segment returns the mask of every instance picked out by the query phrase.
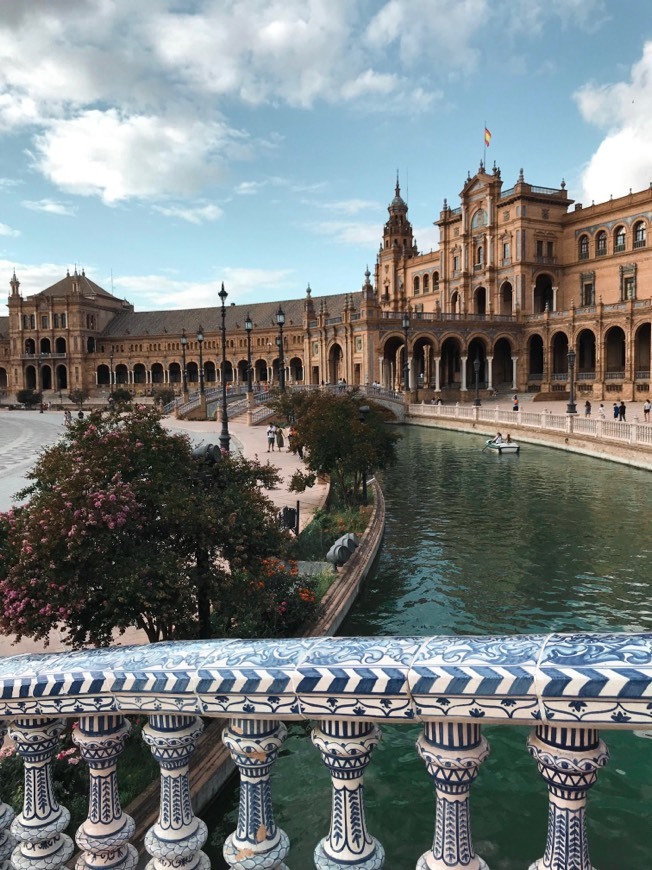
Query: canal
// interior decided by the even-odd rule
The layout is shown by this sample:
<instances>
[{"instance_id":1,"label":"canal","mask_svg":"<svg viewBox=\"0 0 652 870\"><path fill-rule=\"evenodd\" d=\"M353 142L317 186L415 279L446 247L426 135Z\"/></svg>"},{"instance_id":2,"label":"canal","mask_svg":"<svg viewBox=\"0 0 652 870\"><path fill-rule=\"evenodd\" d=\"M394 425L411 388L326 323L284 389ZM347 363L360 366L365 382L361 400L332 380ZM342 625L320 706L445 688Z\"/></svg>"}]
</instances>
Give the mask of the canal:
<instances>
[{"instance_id":1,"label":"canal","mask_svg":"<svg viewBox=\"0 0 652 870\"><path fill-rule=\"evenodd\" d=\"M482 437L406 426L399 448L399 463L382 479L387 505L386 537L377 567L340 633L350 635L508 634L587 630L652 631L652 545L648 515L652 478L649 472L526 444L518 456L498 456L482 451ZM525 747L527 729L490 726L483 729L492 749L471 792L472 824L475 848L493 870L522 870L544 853L547 818L547 789ZM364 777L369 829L385 846L388 870L410 870L431 844L434 824L434 800L431 782L415 750L418 727L383 726L383 738ZM589 842L594 865L601 870L647 870L652 864L648 823L652 784L649 776L652 742L640 734L603 731L612 756L589 795ZM273 773L274 804L277 821L293 843L287 865L293 870L309 870L315 843L329 831L330 779L309 739L308 723L289 725L289 737ZM214 804L206 817L211 835L206 847L215 868L222 868L221 843L236 826L237 795L235 786Z\"/></svg>"}]
</instances>

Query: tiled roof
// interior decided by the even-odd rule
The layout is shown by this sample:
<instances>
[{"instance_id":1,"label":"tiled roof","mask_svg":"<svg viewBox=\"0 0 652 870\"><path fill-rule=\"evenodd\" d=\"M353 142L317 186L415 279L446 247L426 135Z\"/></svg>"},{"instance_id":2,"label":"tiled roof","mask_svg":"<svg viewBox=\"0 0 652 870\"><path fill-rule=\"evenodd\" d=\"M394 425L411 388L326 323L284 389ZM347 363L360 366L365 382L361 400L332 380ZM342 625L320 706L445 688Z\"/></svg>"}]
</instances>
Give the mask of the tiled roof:
<instances>
[{"instance_id":1,"label":"tiled roof","mask_svg":"<svg viewBox=\"0 0 652 870\"><path fill-rule=\"evenodd\" d=\"M207 335L217 333L221 328L221 306L177 310L140 312L126 310L112 319L103 332L103 336L177 335L184 329L188 335L193 336L200 324ZM285 329L302 325L306 299L279 300L248 305L227 305L225 322L228 332L244 328L245 316L249 313L255 329L276 328L275 315L280 304L285 314ZM361 293L357 292L349 294L337 294L321 297L312 297L316 320L323 299L326 303L330 317L340 316L347 297L352 301L355 311L359 310Z\"/></svg>"},{"instance_id":2,"label":"tiled roof","mask_svg":"<svg viewBox=\"0 0 652 870\"><path fill-rule=\"evenodd\" d=\"M79 282L81 294L85 297L100 296L112 299L116 299L117 297L105 290L87 277L83 271L76 276ZM65 297L73 294L73 283L75 275L66 274L66 277L35 295L45 295L53 297Z\"/></svg>"}]
</instances>

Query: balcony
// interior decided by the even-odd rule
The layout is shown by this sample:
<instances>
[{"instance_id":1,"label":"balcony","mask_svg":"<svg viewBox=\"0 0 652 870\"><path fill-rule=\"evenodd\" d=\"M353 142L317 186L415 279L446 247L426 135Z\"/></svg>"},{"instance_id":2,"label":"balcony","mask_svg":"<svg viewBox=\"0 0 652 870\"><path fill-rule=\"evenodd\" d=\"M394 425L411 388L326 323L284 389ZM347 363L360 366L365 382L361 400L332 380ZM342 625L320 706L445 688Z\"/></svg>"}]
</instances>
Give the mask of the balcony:
<instances>
[{"instance_id":1,"label":"balcony","mask_svg":"<svg viewBox=\"0 0 652 870\"><path fill-rule=\"evenodd\" d=\"M53 359L63 359L67 358L67 353L24 353L19 356L23 360L31 360L36 362L41 361L47 361Z\"/></svg>"},{"instance_id":2,"label":"balcony","mask_svg":"<svg viewBox=\"0 0 652 870\"><path fill-rule=\"evenodd\" d=\"M644 239L639 239L634 241L633 246L634 249L638 249L646 247L646 240Z\"/></svg>"},{"instance_id":3,"label":"balcony","mask_svg":"<svg viewBox=\"0 0 652 870\"><path fill-rule=\"evenodd\" d=\"M130 841L135 825L119 806L116 765L129 730L124 715L135 713L149 717L142 735L160 766L160 814L143 841L156 866L209 867L202 849L209 832L193 813L187 770L205 718L224 720L222 740L241 776L238 828L225 840L224 855L230 867L282 868L291 851L287 835L275 825L269 774L282 757L286 721L313 721L311 740L332 778L332 816L330 830L315 833L317 868L383 868L384 847L366 828L362 782L380 736L380 724L399 727L422 725L415 748L436 788L435 839L418 866L444 867L438 856L444 842L448 867L484 866L473 854L469 794L490 749L481 726L530 726L527 750L532 757L532 789L537 788L535 765L549 789L548 836L541 865L556 870L591 868L586 837L586 796L610 754L597 729L635 730L652 728L649 688L652 677L652 637L648 634L589 633L551 635L434 637L324 637L287 640L222 640L173 643L3 658L0 668L0 715L25 765L25 799L22 813L11 822L15 809L2 804L0 835L6 858L13 849L12 866L62 870L75 849L67 834L68 811L57 803L50 780L64 719L76 719L75 743L89 770L89 815L75 836L82 853L78 867L134 868L138 856ZM378 796L393 794L391 785L384 784ZM560 780L564 782L564 802L558 798ZM622 866L628 866L624 841Z\"/></svg>"}]
</instances>

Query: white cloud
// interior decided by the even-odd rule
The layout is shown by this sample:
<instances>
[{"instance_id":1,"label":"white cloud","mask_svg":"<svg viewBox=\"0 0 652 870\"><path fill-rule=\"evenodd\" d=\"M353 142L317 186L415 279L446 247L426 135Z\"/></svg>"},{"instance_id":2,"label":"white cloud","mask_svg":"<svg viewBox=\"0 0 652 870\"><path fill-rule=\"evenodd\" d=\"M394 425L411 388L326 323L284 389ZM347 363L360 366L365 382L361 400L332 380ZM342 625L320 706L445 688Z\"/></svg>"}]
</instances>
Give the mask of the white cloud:
<instances>
[{"instance_id":1,"label":"white cloud","mask_svg":"<svg viewBox=\"0 0 652 870\"><path fill-rule=\"evenodd\" d=\"M234 302L238 304L246 303L248 297L259 302L267 295L271 298L278 298L278 293L291 287L292 270L282 269L272 270L226 267L218 278L207 281L185 281L169 275L114 276L115 294L136 301L138 310L179 309L217 306L221 303L218 295L223 281L228 294L227 304Z\"/></svg>"},{"instance_id":2,"label":"white cloud","mask_svg":"<svg viewBox=\"0 0 652 870\"><path fill-rule=\"evenodd\" d=\"M20 232L7 225L3 223L0 223L0 236L5 236L16 237L20 235Z\"/></svg>"},{"instance_id":3,"label":"white cloud","mask_svg":"<svg viewBox=\"0 0 652 870\"><path fill-rule=\"evenodd\" d=\"M342 200L333 202L318 203L318 206L323 209L344 214L356 214L362 211L373 209L377 210L381 209L381 205L375 201L351 198L353 199Z\"/></svg>"},{"instance_id":4,"label":"white cloud","mask_svg":"<svg viewBox=\"0 0 652 870\"><path fill-rule=\"evenodd\" d=\"M14 270L20 283L19 291L23 298L40 292L64 278L70 264L58 263L46 263L36 264L12 261L7 259L0 259L0 275L6 276L6 287Z\"/></svg>"},{"instance_id":5,"label":"white cloud","mask_svg":"<svg viewBox=\"0 0 652 870\"><path fill-rule=\"evenodd\" d=\"M478 52L473 46L473 38L484 30L490 11L488 0L389 0L368 24L366 31L366 43L377 51L386 51L396 46L403 64L408 68L427 58L435 65L457 69L468 70L474 67L478 59Z\"/></svg>"},{"instance_id":6,"label":"white cloud","mask_svg":"<svg viewBox=\"0 0 652 870\"><path fill-rule=\"evenodd\" d=\"M216 220L223 216L223 211L219 206L212 204L189 206L161 206L155 205L154 210L166 216L178 218L187 222L198 225L207 222Z\"/></svg>"},{"instance_id":7,"label":"white cloud","mask_svg":"<svg viewBox=\"0 0 652 870\"><path fill-rule=\"evenodd\" d=\"M630 188L637 189L647 187L652 179L652 41L645 44L642 57L632 68L630 80L608 85L586 84L575 96L581 113L585 120L606 130L606 135L582 173L582 197L585 202L606 200L612 195L616 197L627 193Z\"/></svg>"},{"instance_id":8,"label":"white cloud","mask_svg":"<svg viewBox=\"0 0 652 870\"><path fill-rule=\"evenodd\" d=\"M94 110L82 113L75 118L52 126L36 138L35 163L42 173L63 190L86 195L97 194L108 204L131 198L167 195L192 195L205 184L219 178L223 158L240 144L222 123L197 120L173 124L163 118L143 115L123 116L115 109L103 112Z\"/></svg>"},{"instance_id":9,"label":"white cloud","mask_svg":"<svg viewBox=\"0 0 652 870\"><path fill-rule=\"evenodd\" d=\"M30 210L37 211L64 216L74 216L76 213L76 209L69 205L49 199L44 199L36 201L26 200L22 202L22 206Z\"/></svg>"},{"instance_id":10,"label":"white cloud","mask_svg":"<svg viewBox=\"0 0 652 870\"><path fill-rule=\"evenodd\" d=\"M499 16L505 18L507 30L512 34L540 35L548 22L558 20L564 29L575 26L589 33L594 32L608 20L607 6L604 0L509 0L498 11Z\"/></svg>"},{"instance_id":11,"label":"white cloud","mask_svg":"<svg viewBox=\"0 0 652 870\"><path fill-rule=\"evenodd\" d=\"M377 246L382 234L382 226L378 222L370 223L338 221L323 221L309 223L307 227L317 234L330 237L338 243L362 247Z\"/></svg>"}]
</instances>

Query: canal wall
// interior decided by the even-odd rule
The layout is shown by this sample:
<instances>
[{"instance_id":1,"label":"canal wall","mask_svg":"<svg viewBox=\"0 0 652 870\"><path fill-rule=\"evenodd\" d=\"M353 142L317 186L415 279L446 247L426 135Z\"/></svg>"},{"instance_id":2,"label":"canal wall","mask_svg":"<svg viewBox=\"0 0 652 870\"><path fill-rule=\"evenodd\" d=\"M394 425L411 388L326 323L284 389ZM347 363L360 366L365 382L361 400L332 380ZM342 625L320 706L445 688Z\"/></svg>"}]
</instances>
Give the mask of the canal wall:
<instances>
[{"instance_id":1,"label":"canal wall","mask_svg":"<svg viewBox=\"0 0 652 870\"><path fill-rule=\"evenodd\" d=\"M475 408L468 406L443 406L411 405L405 419L405 424L463 432L487 437L495 435L497 430L501 430L504 436L508 431L513 439L522 443L530 443L581 454L594 458L616 462L652 472L652 444L636 441L630 433L637 432L641 429L652 436L652 424L605 423L601 425L601 421L576 418L575 422L593 424L589 433L570 428L564 415L528 414L524 421L520 412L503 411L499 414L492 411L492 419L473 419ZM605 426L614 426L627 437L621 439L606 437L599 431ZM528 418L539 416L542 422L538 426Z\"/></svg>"}]
</instances>

